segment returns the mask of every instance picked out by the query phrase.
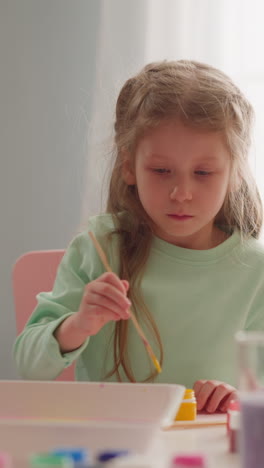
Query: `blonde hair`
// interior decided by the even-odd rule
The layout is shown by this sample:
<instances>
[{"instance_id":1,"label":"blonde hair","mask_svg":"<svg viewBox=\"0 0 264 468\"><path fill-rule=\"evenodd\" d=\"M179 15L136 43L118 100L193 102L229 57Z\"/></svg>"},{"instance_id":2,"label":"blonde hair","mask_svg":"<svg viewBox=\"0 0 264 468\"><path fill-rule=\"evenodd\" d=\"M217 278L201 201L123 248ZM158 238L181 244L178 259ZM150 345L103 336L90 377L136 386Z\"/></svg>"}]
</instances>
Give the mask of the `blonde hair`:
<instances>
[{"instance_id":1,"label":"blonde hair","mask_svg":"<svg viewBox=\"0 0 264 468\"><path fill-rule=\"evenodd\" d=\"M129 294L135 311L151 330L160 351L159 357L162 363L163 355L162 344L157 327L143 300L140 288L140 284L151 246L152 234L149 219L140 202L136 186L129 186L122 177L123 153L129 154L133 165L135 153L138 142L145 132L166 120L178 119L187 126L204 130L222 132L231 158L231 185L219 214L215 222L225 225L226 229L232 230L236 227L244 238L252 236L258 238L262 224L262 205L257 187L249 169L248 156L251 140L251 130L254 114L252 106L231 79L221 71L205 64L193 61L181 60L179 61L163 61L146 65L140 73L125 82L118 97L116 107L114 165L110 181L107 211L113 215L116 227L115 234L119 235L120 255L120 277L130 280ZM127 341L128 335L128 321L121 321L116 323L114 339L114 366L108 375L116 374L121 381L120 365L129 381L136 381L129 358ZM154 371L145 380L153 379L156 375Z\"/></svg>"}]
</instances>

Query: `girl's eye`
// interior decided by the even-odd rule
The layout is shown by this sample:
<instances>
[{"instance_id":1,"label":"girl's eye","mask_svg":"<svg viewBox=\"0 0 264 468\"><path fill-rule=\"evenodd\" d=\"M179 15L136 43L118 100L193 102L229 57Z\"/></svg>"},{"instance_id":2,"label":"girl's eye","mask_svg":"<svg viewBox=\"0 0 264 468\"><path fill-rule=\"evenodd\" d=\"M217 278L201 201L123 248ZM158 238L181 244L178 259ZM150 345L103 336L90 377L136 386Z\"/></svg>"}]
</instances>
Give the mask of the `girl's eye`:
<instances>
[{"instance_id":1,"label":"girl's eye","mask_svg":"<svg viewBox=\"0 0 264 468\"><path fill-rule=\"evenodd\" d=\"M161 174L169 174L170 172L170 170L165 168L154 168L152 169L154 173Z\"/></svg>"},{"instance_id":2,"label":"girl's eye","mask_svg":"<svg viewBox=\"0 0 264 468\"><path fill-rule=\"evenodd\" d=\"M201 176L207 176L211 174L212 173L208 171L198 170L200 171L195 171L195 174Z\"/></svg>"}]
</instances>

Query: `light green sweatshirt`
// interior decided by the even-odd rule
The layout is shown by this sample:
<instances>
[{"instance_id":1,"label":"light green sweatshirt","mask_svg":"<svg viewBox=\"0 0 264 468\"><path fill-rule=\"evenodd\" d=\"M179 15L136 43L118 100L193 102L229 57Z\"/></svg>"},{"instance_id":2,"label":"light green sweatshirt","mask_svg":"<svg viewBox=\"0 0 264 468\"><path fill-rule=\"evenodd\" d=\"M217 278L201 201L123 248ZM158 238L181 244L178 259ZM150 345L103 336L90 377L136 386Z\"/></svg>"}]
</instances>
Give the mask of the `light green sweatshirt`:
<instances>
[{"instance_id":1,"label":"light green sweatshirt","mask_svg":"<svg viewBox=\"0 0 264 468\"><path fill-rule=\"evenodd\" d=\"M154 238L142 285L144 299L156 322L160 333L164 349L163 371L157 378L156 382L177 383L190 388L197 379L215 379L236 385L236 368L234 335L239 329L256 330L264 330L264 247L253 238L241 244L239 233L235 232L227 240L217 247L207 250L194 250L177 247L158 238ZM108 324L96 335L91 337L77 350L61 355L58 344L53 335L54 331L67 316L78 310L85 285L95 279L105 271L87 231L79 235L71 242L59 267L53 291L39 294L37 306L21 335L17 338L14 349L15 358L22 377L28 379L54 379L66 367L76 360L76 380L101 381L112 367L113 361L111 342L114 326L112 322ZM118 274L119 268L116 239L107 248L103 235L114 227L110 215L100 215L90 219L89 226L106 252L112 269ZM137 381L142 381L149 373L151 363L144 347L131 322L129 345L131 360ZM158 352L154 342L150 340L157 358Z\"/></svg>"}]
</instances>

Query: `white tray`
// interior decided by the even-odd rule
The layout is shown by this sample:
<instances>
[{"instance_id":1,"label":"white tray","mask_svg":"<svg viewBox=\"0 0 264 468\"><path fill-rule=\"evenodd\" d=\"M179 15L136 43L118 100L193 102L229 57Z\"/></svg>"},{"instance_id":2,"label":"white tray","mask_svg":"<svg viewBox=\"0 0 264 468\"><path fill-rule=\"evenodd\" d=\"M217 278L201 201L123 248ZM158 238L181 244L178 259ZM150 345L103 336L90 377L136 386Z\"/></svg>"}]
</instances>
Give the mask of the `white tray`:
<instances>
[{"instance_id":1,"label":"white tray","mask_svg":"<svg viewBox=\"0 0 264 468\"><path fill-rule=\"evenodd\" d=\"M0 381L0 450L9 451L14 458L16 468L24 467L30 453L48 451L60 447L87 447L93 453L99 450L115 448L132 450L138 453L146 453L156 433L161 427L171 424L178 409L186 388L180 385L165 384L94 383L80 382L65 382L11 381Z\"/></svg>"}]
</instances>

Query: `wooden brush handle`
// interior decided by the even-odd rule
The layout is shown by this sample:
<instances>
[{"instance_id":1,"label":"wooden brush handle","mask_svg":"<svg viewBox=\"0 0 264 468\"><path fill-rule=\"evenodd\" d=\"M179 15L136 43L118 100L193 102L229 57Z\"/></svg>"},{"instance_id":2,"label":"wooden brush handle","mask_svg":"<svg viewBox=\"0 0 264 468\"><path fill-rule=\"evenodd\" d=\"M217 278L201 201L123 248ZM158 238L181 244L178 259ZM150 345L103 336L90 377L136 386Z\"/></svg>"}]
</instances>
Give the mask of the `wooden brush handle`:
<instances>
[{"instance_id":1,"label":"wooden brush handle","mask_svg":"<svg viewBox=\"0 0 264 468\"><path fill-rule=\"evenodd\" d=\"M161 372L161 368L159 362L155 356L155 355L148 341L145 336L145 335L136 318L131 309L129 309L130 316L133 323L146 348L158 372ZM88 233L92 241L105 268L108 272L112 272L112 270L109 264L106 256L104 252L99 243L94 235L90 230Z\"/></svg>"}]
</instances>

